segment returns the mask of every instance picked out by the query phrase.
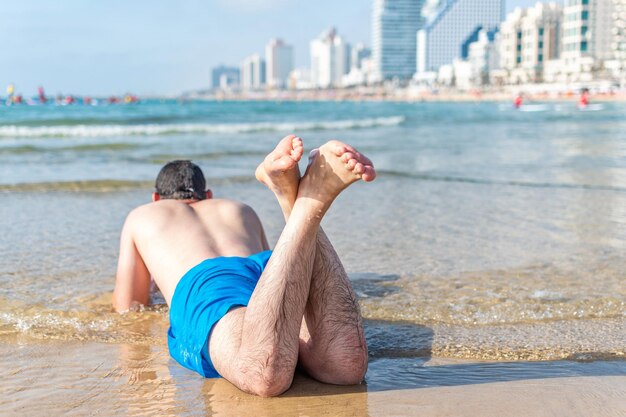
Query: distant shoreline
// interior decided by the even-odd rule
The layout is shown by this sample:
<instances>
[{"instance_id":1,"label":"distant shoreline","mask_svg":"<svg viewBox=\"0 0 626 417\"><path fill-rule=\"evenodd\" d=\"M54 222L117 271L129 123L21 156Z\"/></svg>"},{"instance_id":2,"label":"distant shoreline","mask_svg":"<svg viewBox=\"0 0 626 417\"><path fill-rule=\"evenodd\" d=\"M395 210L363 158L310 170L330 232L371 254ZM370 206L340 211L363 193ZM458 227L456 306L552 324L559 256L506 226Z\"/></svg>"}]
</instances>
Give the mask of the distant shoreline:
<instances>
[{"instance_id":1,"label":"distant shoreline","mask_svg":"<svg viewBox=\"0 0 626 417\"><path fill-rule=\"evenodd\" d=\"M212 94L190 94L179 98L185 100L234 101L320 101L381 102L407 102L411 103L424 102L511 102L517 94L503 91L493 92L466 92L444 91L435 93L429 92L416 92L409 90L373 90L299 90L248 92L220 92ZM541 92L543 93L523 93L524 99L528 101L567 102L577 102L579 96L576 92L556 93ZM591 100L595 102L626 102L626 91L619 91L614 93L591 93Z\"/></svg>"}]
</instances>

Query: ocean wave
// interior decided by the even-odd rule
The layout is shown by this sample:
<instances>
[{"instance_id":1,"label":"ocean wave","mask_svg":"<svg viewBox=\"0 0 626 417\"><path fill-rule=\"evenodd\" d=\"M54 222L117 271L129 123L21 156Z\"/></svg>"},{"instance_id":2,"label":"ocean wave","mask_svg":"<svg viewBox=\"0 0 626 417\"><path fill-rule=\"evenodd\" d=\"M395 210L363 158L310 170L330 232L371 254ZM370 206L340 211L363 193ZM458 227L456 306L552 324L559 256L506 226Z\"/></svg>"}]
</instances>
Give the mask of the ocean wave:
<instances>
[{"instance_id":1,"label":"ocean wave","mask_svg":"<svg viewBox=\"0 0 626 417\"><path fill-rule=\"evenodd\" d=\"M192 124L152 124L130 125L72 125L50 126L18 126L14 125L0 126L0 137L97 137L132 136L152 136L172 134L211 134L215 133L229 134L284 131L284 132L322 130L345 130L400 125L406 119L402 116L393 116L385 117L328 121L300 122L285 122L281 123L269 122L221 124L200 123Z\"/></svg>"},{"instance_id":2,"label":"ocean wave","mask_svg":"<svg viewBox=\"0 0 626 417\"><path fill-rule=\"evenodd\" d=\"M70 181L22 183L12 184L0 184L0 193L7 192L48 192L52 191L69 192L112 192L142 189L151 189L154 185L154 181L111 180L82 180ZM222 186L252 182L257 181L251 176L231 176L219 178L207 178L211 185L216 186Z\"/></svg>"},{"instance_id":3,"label":"ocean wave","mask_svg":"<svg viewBox=\"0 0 626 417\"><path fill-rule=\"evenodd\" d=\"M153 182L147 181L115 180L87 180L79 181L40 182L32 183L0 184L0 192L33 192L56 191L85 192L107 192L120 191L153 187Z\"/></svg>"},{"instance_id":4,"label":"ocean wave","mask_svg":"<svg viewBox=\"0 0 626 417\"><path fill-rule=\"evenodd\" d=\"M378 176L385 176L397 178L407 178L424 181L459 183L464 183L484 185L499 185L534 188L575 189L609 191L626 192L626 187L608 185L596 184L555 183L551 182L539 182L512 180L504 180L484 178L476 178L456 176L440 175L435 175L424 173L418 173L404 172L392 170L377 169Z\"/></svg>"}]
</instances>

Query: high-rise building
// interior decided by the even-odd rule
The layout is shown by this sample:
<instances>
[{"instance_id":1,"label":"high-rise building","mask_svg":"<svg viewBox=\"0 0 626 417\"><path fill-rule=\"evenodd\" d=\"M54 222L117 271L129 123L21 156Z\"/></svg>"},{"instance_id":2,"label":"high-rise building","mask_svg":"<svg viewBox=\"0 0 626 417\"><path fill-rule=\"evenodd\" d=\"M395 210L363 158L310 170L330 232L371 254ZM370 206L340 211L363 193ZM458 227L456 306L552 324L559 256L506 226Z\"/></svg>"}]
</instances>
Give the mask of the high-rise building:
<instances>
[{"instance_id":1,"label":"high-rise building","mask_svg":"<svg viewBox=\"0 0 626 417\"><path fill-rule=\"evenodd\" d=\"M546 77L547 81L570 82L588 82L600 77L604 77L604 62L614 58L614 53L610 43L613 38L613 10L614 4L613 0L565 0L563 14L561 52L561 59L546 63Z\"/></svg>"},{"instance_id":2,"label":"high-rise building","mask_svg":"<svg viewBox=\"0 0 626 417\"><path fill-rule=\"evenodd\" d=\"M538 3L534 7L526 9L517 9L508 15L505 21L501 24L499 36L500 40L500 48L501 65L508 73L508 82L514 84L520 83L539 82L543 81L545 63L550 60L558 59L560 50L563 9L558 3Z\"/></svg>"},{"instance_id":3,"label":"high-rise building","mask_svg":"<svg viewBox=\"0 0 626 417\"><path fill-rule=\"evenodd\" d=\"M231 87L239 85L240 80L240 69L235 67L231 67L220 65L212 70L212 88L216 89L220 88Z\"/></svg>"},{"instance_id":4,"label":"high-rise building","mask_svg":"<svg viewBox=\"0 0 626 417\"><path fill-rule=\"evenodd\" d=\"M613 23L613 13L614 2L610 0L565 0L563 34L563 46L562 57L566 65L574 64L582 58L588 57L601 61L610 59L614 56L611 46Z\"/></svg>"},{"instance_id":5,"label":"high-rise building","mask_svg":"<svg viewBox=\"0 0 626 417\"><path fill-rule=\"evenodd\" d=\"M505 4L505 0L441 0L428 19L423 29L417 33L417 69L418 73L437 71L439 67L450 64L456 59L467 59L469 44L478 40L478 33L482 30L493 30L498 26L503 17Z\"/></svg>"},{"instance_id":6,"label":"high-rise building","mask_svg":"<svg viewBox=\"0 0 626 417\"><path fill-rule=\"evenodd\" d=\"M265 85L266 75L265 61L259 54L255 54L248 57L242 62L240 74L241 74L240 80L242 89L247 90L256 90L261 88Z\"/></svg>"},{"instance_id":7,"label":"high-rise building","mask_svg":"<svg viewBox=\"0 0 626 417\"><path fill-rule=\"evenodd\" d=\"M283 88L287 87L289 75L294 67L294 60L293 47L287 44L280 39L273 39L266 45L266 76L268 86L274 88Z\"/></svg>"},{"instance_id":8,"label":"high-rise building","mask_svg":"<svg viewBox=\"0 0 626 417\"><path fill-rule=\"evenodd\" d=\"M349 51L349 46L343 38L339 36L333 27L321 34L319 38L315 39L310 43L311 65L311 82L314 87L319 88L328 88L341 86L341 82L343 75L347 74L349 70L349 62L350 58Z\"/></svg>"},{"instance_id":9,"label":"high-rise building","mask_svg":"<svg viewBox=\"0 0 626 417\"><path fill-rule=\"evenodd\" d=\"M410 79L416 71L416 33L422 27L424 20L421 13L425 0L374 0L373 19L372 57L374 65L374 81L380 81L395 78Z\"/></svg>"}]
</instances>

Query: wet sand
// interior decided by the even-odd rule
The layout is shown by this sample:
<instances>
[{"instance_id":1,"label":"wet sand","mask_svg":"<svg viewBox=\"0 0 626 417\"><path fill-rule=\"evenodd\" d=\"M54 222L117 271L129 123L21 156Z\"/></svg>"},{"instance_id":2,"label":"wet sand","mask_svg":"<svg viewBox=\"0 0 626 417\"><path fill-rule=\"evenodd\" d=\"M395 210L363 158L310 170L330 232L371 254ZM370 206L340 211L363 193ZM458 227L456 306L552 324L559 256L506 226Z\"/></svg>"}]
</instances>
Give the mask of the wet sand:
<instances>
[{"instance_id":1,"label":"wet sand","mask_svg":"<svg viewBox=\"0 0 626 417\"><path fill-rule=\"evenodd\" d=\"M365 384L343 388L319 383L297 374L291 389L279 398L264 399L244 394L223 379L204 379L181 367L170 359L164 343L135 345L41 340L33 340L23 336L5 335L0 340L0 364L3 375L0 384L0 406L4 415L119 415L138 416L142 415L285 416L408 416L417 415L442 416L626 416L626 365L623 361L609 362L481 362L431 358L413 358L372 360ZM401 384L391 384L395 373Z\"/></svg>"}]
</instances>

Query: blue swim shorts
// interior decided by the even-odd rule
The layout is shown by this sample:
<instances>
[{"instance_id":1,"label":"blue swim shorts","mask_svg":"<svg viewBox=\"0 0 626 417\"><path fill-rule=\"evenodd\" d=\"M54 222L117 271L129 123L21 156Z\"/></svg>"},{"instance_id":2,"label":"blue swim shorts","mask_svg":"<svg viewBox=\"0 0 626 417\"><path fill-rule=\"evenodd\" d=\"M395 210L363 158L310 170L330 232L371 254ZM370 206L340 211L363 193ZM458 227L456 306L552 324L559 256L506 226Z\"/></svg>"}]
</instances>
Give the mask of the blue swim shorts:
<instances>
[{"instance_id":1,"label":"blue swim shorts","mask_svg":"<svg viewBox=\"0 0 626 417\"><path fill-rule=\"evenodd\" d=\"M177 285L170 305L170 327L168 331L168 346L171 356L181 365L197 372L207 378L220 377L213 365L208 352L209 335L215 324L235 306L247 306L250 298L272 252L265 251L246 257L221 257L208 259L189 270L181 279Z\"/></svg>"}]
</instances>

